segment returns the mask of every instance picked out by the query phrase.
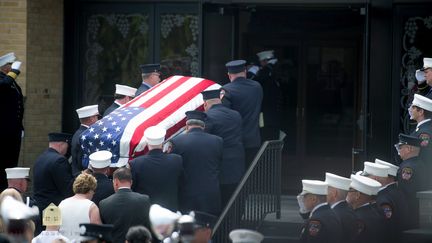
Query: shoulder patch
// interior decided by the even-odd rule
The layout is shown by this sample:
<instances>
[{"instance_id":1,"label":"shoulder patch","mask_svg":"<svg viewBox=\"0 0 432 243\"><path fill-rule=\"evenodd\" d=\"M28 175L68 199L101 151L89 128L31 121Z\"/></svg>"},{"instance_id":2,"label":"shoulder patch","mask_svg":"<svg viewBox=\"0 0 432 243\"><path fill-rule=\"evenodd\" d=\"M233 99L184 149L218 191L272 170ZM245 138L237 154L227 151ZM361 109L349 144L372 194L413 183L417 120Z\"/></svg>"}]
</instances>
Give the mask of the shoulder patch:
<instances>
[{"instance_id":1,"label":"shoulder patch","mask_svg":"<svg viewBox=\"0 0 432 243\"><path fill-rule=\"evenodd\" d=\"M320 221L315 220L311 220L308 225L308 232L310 236L316 236L318 235L320 231L322 226Z\"/></svg>"},{"instance_id":2,"label":"shoulder patch","mask_svg":"<svg viewBox=\"0 0 432 243\"><path fill-rule=\"evenodd\" d=\"M402 168L401 174L402 180L406 180L406 181L410 180L413 174L413 169L410 167L406 167Z\"/></svg>"},{"instance_id":3,"label":"shoulder patch","mask_svg":"<svg viewBox=\"0 0 432 243\"><path fill-rule=\"evenodd\" d=\"M223 89L221 89L220 92L220 99L222 100L224 97L226 93L227 92Z\"/></svg>"},{"instance_id":4,"label":"shoulder patch","mask_svg":"<svg viewBox=\"0 0 432 243\"><path fill-rule=\"evenodd\" d=\"M391 205L387 204L382 204L381 207L383 211L384 215L386 219L391 219L392 215L392 209Z\"/></svg>"},{"instance_id":5,"label":"shoulder patch","mask_svg":"<svg viewBox=\"0 0 432 243\"><path fill-rule=\"evenodd\" d=\"M420 145L423 147L429 146L428 145L430 139L430 135L426 133L423 133L419 135L419 137L422 141Z\"/></svg>"},{"instance_id":6,"label":"shoulder patch","mask_svg":"<svg viewBox=\"0 0 432 243\"><path fill-rule=\"evenodd\" d=\"M364 231L365 227L365 225L363 221L359 220L358 219L356 223L357 229L357 233L358 235L362 233Z\"/></svg>"}]
</instances>

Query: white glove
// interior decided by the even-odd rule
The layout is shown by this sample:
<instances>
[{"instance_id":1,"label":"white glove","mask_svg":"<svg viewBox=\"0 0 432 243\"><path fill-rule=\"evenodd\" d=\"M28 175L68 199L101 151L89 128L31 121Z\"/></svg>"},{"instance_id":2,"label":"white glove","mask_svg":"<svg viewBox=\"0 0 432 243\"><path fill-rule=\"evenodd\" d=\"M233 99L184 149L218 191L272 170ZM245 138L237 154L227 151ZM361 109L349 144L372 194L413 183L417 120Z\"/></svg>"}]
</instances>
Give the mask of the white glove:
<instances>
[{"instance_id":1,"label":"white glove","mask_svg":"<svg viewBox=\"0 0 432 243\"><path fill-rule=\"evenodd\" d=\"M20 65L21 67L22 62L18 61L16 61L12 63L11 68L16 70L20 70Z\"/></svg>"},{"instance_id":2,"label":"white glove","mask_svg":"<svg viewBox=\"0 0 432 243\"><path fill-rule=\"evenodd\" d=\"M255 76L259 70L259 67L255 65L254 65L252 66L248 69L248 72L250 72L254 74Z\"/></svg>"},{"instance_id":3,"label":"white glove","mask_svg":"<svg viewBox=\"0 0 432 243\"><path fill-rule=\"evenodd\" d=\"M304 202L304 196L302 195L298 195L297 198L298 204L300 209L299 212L303 214L305 214L311 211L309 209L308 211L305 207Z\"/></svg>"},{"instance_id":4,"label":"white glove","mask_svg":"<svg viewBox=\"0 0 432 243\"><path fill-rule=\"evenodd\" d=\"M278 59L276 58L272 58L274 59L271 59L267 62L274 65L277 63Z\"/></svg>"},{"instance_id":5,"label":"white glove","mask_svg":"<svg viewBox=\"0 0 432 243\"><path fill-rule=\"evenodd\" d=\"M420 70L416 70L415 76L418 82L418 84L424 83L426 81L425 77L425 73L424 72Z\"/></svg>"}]
</instances>

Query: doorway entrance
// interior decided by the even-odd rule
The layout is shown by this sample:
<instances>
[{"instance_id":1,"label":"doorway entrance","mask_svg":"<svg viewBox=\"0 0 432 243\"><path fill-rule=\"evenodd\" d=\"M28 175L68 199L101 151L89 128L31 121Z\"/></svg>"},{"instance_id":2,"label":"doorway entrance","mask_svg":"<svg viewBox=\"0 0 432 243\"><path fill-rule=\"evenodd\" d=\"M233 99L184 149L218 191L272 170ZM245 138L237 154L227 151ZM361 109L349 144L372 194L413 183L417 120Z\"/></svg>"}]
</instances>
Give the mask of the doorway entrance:
<instances>
[{"instance_id":1,"label":"doorway entrance","mask_svg":"<svg viewBox=\"0 0 432 243\"><path fill-rule=\"evenodd\" d=\"M330 172L348 177L354 168L354 164L361 163L361 156L353 156L353 151L364 150L363 116L364 110L364 92L363 71L365 18L362 6L355 7L351 6L304 8L285 6L233 6L218 9L225 12L224 22L232 21L233 25L223 25L231 30L233 58L242 58L254 61L258 52L265 50L273 50L278 61L276 76L280 85L280 98L277 104L280 115L281 130L286 134L282 167L283 193L296 194L301 188L301 178L324 180L325 172ZM204 61L203 66L205 75L205 48L204 44ZM231 34L225 31L225 36ZM210 35L205 33L204 38Z\"/></svg>"},{"instance_id":2,"label":"doorway entrance","mask_svg":"<svg viewBox=\"0 0 432 243\"><path fill-rule=\"evenodd\" d=\"M261 15L252 15L250 21L254 23L264 23L284 20L288 22L297 21L297 28L284 33L276 29L273 34L267 33L264 38L258 33L247 33L244 37L245 48L249 57L260 51L270 49L274 50L280 66L277 74L281 89L281 99L278 105L281 116L281 130L286 133L282 175L284 192L296 193L301 187L301 179L306 178L323 180L326 171L349 177L354 167L352 152L354 148L362 147L362 126L361 115L363 101L362 88L362 51L363 41L362 16L357 11L337 9L329 12L323 17L318 16L320 11L284 10L269 10ZM339 23L343 19L343 24Z\"/></svg>"}]
</instances>

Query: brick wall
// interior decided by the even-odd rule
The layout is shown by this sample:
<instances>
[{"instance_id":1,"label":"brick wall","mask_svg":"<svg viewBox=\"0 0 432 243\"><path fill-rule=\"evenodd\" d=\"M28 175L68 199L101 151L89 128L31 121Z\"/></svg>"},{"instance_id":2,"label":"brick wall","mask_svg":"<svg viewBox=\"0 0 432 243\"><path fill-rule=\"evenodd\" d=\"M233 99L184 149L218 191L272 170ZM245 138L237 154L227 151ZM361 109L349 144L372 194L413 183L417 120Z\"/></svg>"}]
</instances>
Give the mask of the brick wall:
<instances>
[{"instance_id":1,"label":"brick wall","mask_svg":"<svg viewBox=\"0 0 432 243\"><path fill-rule=\"evenodd\" d=\"M26 93L27 97L25 115L25 134L22 151L23 164L31 167L37 156L48 146L47 133L54 131L60 131L61 127L62 98L63 72L63 0L27 0L27 74Z\"/></svg>"},{"instance_id":2,"label":"brick wall","mask_svg":"<svg viewBox=\"0 0 432 243\"><path fill-rule=\"evenodd\" d=\"M27 35L26 31L27 27L27 0L0 0L0 56L10 52L15 52L19 60L23 60L22 71L17 81L22 88L24 95L26 91L25 87L26 81L26 43Z\"/></svg>"}]
</instances>

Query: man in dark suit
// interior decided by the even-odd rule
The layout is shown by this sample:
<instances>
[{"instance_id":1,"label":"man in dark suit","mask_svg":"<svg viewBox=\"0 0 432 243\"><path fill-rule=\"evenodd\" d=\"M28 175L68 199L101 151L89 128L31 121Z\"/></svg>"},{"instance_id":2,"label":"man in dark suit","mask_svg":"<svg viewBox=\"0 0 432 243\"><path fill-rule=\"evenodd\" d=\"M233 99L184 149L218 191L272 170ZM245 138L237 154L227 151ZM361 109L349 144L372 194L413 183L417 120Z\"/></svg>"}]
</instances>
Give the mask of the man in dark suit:
<instances>
[{"instance_id":1,"label":"man in dark suit","mask_svg":"<svg viewBox=\"0 0 432 243\"><path fill-rule=\"evenodd\" d=\"M161 70L160 64L146 64L144 65L140 65L141 70L142 74L142 82L135 94L135 97L146 91L151 88L157 84L161 81L160 76L160 68Z\"/></svg>"},{"instance_id":2,"label":"man in dark suit","mask_svg":"<svg viewBox=\"0 0 432 243\"><path fill-rule=\"evenodd\" d=\"M108 178L108 174L110 169L112 154L110 151L103 150L92 153L89 157L90 171L93 171L92 175L97 179L97 185L96 190L91 200L98 206L100 201L114 194L114 190L112 180Z\"/></svg>"},{"instance_id":3,"label":"man in dark suit","mask_svg":"<svg viewBox=\"0 0 432 243\"><path fill-rule=\"evenodd\" d=\"M45 209L51 202L57 205L64 199L73 195L72 188L73 178L70 165L65 155L68 150L69 144L71 140L71 135L64 133L49 133L49 148L46 150L39 156L34 164L33 173L33 184L34 198L39 209Z\"/></svg>"},{"instance_id":4,"label":"man in dark suit","mask_svg":"<svg viewBox=\"0 0 432 243\"><path fill-rule=\"evenodd\" d=\"M245 148L245 156L246 168L250 165L260 147L261 143L259 124L259 116L261 109L261 105L263 97L263 91L261 85L257 82L246 78L245 61L243 60L237 60L226 63L226 66L228 70L228 76L231 82L224 85L221 89L222 102L230 108L239 112L242 117L242 122L243 144Z\"/></svg>"},{"instance_id":5,"label":"man in dark suit","mask_svg":"<svg viewBox=\"0 0 432 243\"><path fill-rule=\"evenodd\" d=\"M0 122L1 132L0 153L2 157L0 165L0 190L7 188L7 183L5 171L5 168L17 167L20 150L21 140L24 129L22 121L23 121L24 107L24 98L20 87L15 80L20 73L21 62L17 61L14 53L9 53L0 57L0 111L2 115Z\"/></svg>"},{"instance_id":6,"label":"man in dark suit","mask_svg":"<svg viewBox=\"0 0 432 243\"><path fill-rule=\"evenodd\" d=\"M302 230L300 238L300 242L308 243L311 242L341 243L342 230L340 220L331 209L327 202L326 196L327 192L327 183L315 180L302 180L303 190L300 195L303 199L304 207L307 211L311 211L309 217L306 221Z\"/></svg>"},{"instance_id":7,"label":"man in dark suit","mask_svg":"<svg viewBox=\"0 0 432 243\"><path fill-rule=\"evenodd\" d=\"M82 160L83 154L80 142L81 138L81 134L91 125L98 121L99 116L98 105L90 105L92 106L87 106L80 108L76 110L81 124L77 131L73 134L71 145L71 149L72 163L71 161L72 172L75 178L83 169L87 169L82 166Z\"/></svg>"},{"instance_id":8,"label":"man in dark suit","mask_svg":"<svg viewBox=\"0 0 432 243\"><path fill-rule=\"evenodd\" d=\"M163 153L162 148L166 133L166 130L157 126L152 126L145 130L144 135L149 151L147 155L140 156L132 160L130 163L133 181L132 190L149 196L151 200L152 204L158 204L165 208L175 212L178 210L178 190L180 182L180 178L183 172L183 167L182 156L175 154L169 154Z\"/></svg>"},{"instance_id":9,"label":"man in dark suit","mask_svg":"<svg viewBox=\"0 0 432 243\"><path fill-rule=\"evenodd\" d=\"M206 114L200 111L189 111L185 113L187 117L186 128L187 132L176 137L171 141L173 148L172 152L181 155L183 159L184 175L181 185L180 208L182 212L194 210L201 211L215 215L219 215L221 208L221 204L219 182L219 174L223 153L223 139L217 136L205 133L204 129L205 125Z\"/></svg>"},{"instance_id":10,"label":"man in dark suit","mask_svg":"<svg viewBox=\"0 0 432 243\"><path fill-rule=\"evenodd\" d=\"M222 104L220 98L220 90L212 90L202 92L204 102L204 106L207 116L205 124L205 131L211 134L221 137L223 140L223 158L219 175L222 203L222 207L224 207L232 195L245 172L244 157L244 149L242 141L242 120L241 116L237 111L230 109Z\"/></svg>"},{"instance_id":11,"label":"man in dark suit","mask_svg":"<svg viewBox=\"0 0 432 243\"><path fill-rule=\"evenodd\" d=\"M113 175L113 185L116 193L105 199L99 202L99 206L102 223L115 225L112 231L113 242L125 242L125 237L128 230L131 226L141 225L150 228L149 215L150 201L148 196L134 192L130 189L132 184L132 176L129 168L118 168Z\"/></svg>"},{"instance_id":12,"label":"man in dark suit","mask_svg":"<svg viewBox=\"0 0 432 243\"><path fill-rule=\"evenodd\" d=\"M136 89L125 85L121 85L117 84L115 85L116 89L114 96L115 101L114 101L112 105L105 110L103 114L104 117L111 113L113 111L118 108L122 105L125 104L134 98L135 96Z\"/></svg>"},{"instance_id":13,"label":"man in dark suit","mask_svg":"<svg viewBox=\"0 0 432 243\"><path fill-rule=\"evenodd\" d=\"M375 202L376 195L381 187L381 184L375 180L361 175L351 175L351 180L350 189L347 196L347 202L354 210L357 220L357 234L354 241L360 243L360 242L377 243L387 242L390 232L387 231L387 225L382 210L380 210Z\"/></svg>"},{"instance_id":14,"label":"man in dark suit","mask_svg":"<svg viewBox=\"0 0 432 243\"><path fill-rule=\"evenodd\" d=\"M333 174L329 173L325 173L326 177L325 181L328 185L327 202L340 220L342 229L342 242L347 242L345 243L353 242L356 236L357 232L357 219L353 210L346 201L346 196L347 196L351 181L350 179Z\"/></svg>"}]
</instances>

